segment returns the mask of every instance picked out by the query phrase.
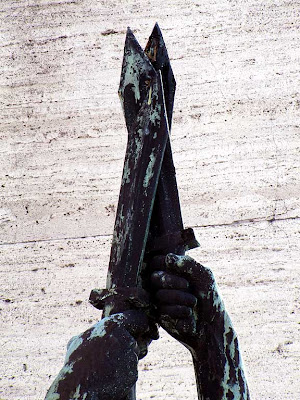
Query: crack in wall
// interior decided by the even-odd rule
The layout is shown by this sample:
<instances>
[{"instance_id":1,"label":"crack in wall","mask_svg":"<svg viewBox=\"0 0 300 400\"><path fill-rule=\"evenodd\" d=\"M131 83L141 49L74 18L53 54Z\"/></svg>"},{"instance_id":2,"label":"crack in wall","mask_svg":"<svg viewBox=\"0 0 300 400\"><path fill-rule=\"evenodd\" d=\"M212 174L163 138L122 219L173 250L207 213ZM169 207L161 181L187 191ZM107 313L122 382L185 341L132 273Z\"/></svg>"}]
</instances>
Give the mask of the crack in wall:
<instances>
[{"instance_id":1,"label":"crack in wall","mask_svg":"<svg viewBox=\"0 0 300 400\"><path fill-rule=\"evenodd\" d=\"M282 218L271 215L273 216L262 218L255 218L247 219L237 220L230 222L228 222L213 224L195 225L191 227L194 228L218 227L227 226L235 226L252 223L253 224L264 222L268 222L271 224L277 221L294 220L300 219L300 216L288 217L282 217Z\"/></svg>"},{"instance_id":2,"label":"crack in wall","mask_svg":"<svg viewBox=\"0 0 300 400\"><path fill-rule=\"evenodd\" d=\"M237 220L230 222L211 224L195 225L189 226L194 229L211 228L237 226L247 224L256 224L264 222L267 222L273 225L273 223L277 221L300 220L300 216L283 217L281 218L273 215L265 218L256 218ZM72 237L52 238L47 239L31 240L24 241L18 242L6 242L0 243L0 247L3 246L17 245L30 244L36 243L61 241L70 240L81 240L103 238L111 238L114 234L100 234L98 235L92 235ZM285 233L281 228L276 227L276 229L279 229Z\"/></svg>"}]
</instances>

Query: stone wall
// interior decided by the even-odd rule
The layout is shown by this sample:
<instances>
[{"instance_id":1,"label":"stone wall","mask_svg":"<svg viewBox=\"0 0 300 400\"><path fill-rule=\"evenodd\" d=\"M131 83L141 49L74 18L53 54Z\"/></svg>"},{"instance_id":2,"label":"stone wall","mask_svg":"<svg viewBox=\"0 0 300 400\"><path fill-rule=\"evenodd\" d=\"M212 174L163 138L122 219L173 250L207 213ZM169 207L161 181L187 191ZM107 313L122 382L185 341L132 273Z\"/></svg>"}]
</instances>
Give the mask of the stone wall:
<instances>
[{"instance_id":1,"label":"stone wall","mask_svg":"<svg viewBox=\"0 0 300 400\"><path fill-rule=\"evenodd\" d=\"M101 315L87 303L90 289L104 286L127 135L117 94L126 28L130 25L141 44L145 44L155 22L159 23L167 45L177 83L172 136L172 144L185 225L194 227L202 247L190 254L213 269L239 334L253 399L291 400L300 396L299 378L299 232L300 163L299 114L299 4L283 0L267 1L147 1L47 0L4 0L1 5L0 80L0 225L1 322L0 327L1 358L0 369L0 395L3 400L41 399L62 364L66 344L70 337L94 323ZM138 393L140 399L192 399L196 397L191 359L185 350L162 333L162 339L153 345L147 358L142 362Z\"/></svg>"}]
</instances>

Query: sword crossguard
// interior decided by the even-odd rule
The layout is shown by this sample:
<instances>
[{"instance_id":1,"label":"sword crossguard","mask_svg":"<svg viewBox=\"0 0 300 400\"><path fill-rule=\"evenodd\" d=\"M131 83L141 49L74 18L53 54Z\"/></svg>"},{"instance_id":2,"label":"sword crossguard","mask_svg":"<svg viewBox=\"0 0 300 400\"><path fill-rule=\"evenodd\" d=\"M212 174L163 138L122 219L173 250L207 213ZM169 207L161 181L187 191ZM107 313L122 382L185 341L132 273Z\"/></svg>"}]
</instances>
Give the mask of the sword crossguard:
<instances>
[{"instance_id":1,"label":"sword crossguard","mask_svg":"<svg viewBox=\"0 0 300 400\"><path fill-rule=\"evenodd\" d=\"M146 249L146 255L153 255L157 253L162 254L166 254L171 252L175 253L179 252L175 249L182 249L184 252L200 246L195 236L194 232L192 228L188 228L184 229L175 232L167 233L161 236L155 237L151 240L149 237Z\"/></svg>"},{"instance_id":2,"label":"sword crossguard","mask_svg":"<svg viewBox=\"0 0 300 400\"><path fill-rule=\"evenodd\" d=\"M94 307L98 309L103 310L103 317L106 317L112 314L125 311L133 308L136 309L146 309L150 307L150 302L149 295L143 288L139 287L116 287L118 288L104 289L93 289L90 294L89 301Z\"/></svg>"}]
</instances>

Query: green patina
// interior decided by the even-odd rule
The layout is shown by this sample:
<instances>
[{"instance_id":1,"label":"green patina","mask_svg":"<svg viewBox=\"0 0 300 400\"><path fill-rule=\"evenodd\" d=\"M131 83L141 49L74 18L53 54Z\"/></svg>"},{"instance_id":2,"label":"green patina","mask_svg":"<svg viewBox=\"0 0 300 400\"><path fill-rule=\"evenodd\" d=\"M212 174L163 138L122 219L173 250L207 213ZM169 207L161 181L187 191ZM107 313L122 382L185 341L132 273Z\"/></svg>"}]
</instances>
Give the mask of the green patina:
<instances>
[{"instance_id":1,"label":"green patina","mask_svg":"<svg viewBox=\"0 0 300 400\"><path fill-rule=\"evenodd\" d=\"M146 188L149 186L149 183L154 174L154 169L156 158L156 157L153 150L149 157L150 159L150 160L148 164L145 176L143 182L143 187Z\"/></svg>"},{"instance_id":2,"label":"green patina","mask_svg":"<svg viewBox=\"0 0 300 400\"><path fill-rule=\"evenodd\" d=\"M122 86L125 88L128 84L132 84L132 90L135 96L135 100L136 102L140 100L139 79L140 77L138 73L137 75L137 65L141 63L141 58L139 54L131 52L127 52L129 53L126 56L126 67L125 72L123 76L123 82Z\"/></svg>"},{"instance_id":3,"label":"green patina","mask_svg":"<svg viewBox=\"0 0 300 400\"><path fill-rule=\"evenodd\" d=\"M130 183L130 176L131 170L129 166L129 159L127 159L124 164L123 174L122 183L122 184L129 183Z\"/></svg>"},{"instance_id":4,"label":"green patina","mask_svg":"<svg viewBox=\"0 0 300 400\"><path fill-rule=\"evenodd\" d=\"M46 396L45 400L60 400L60 394L57 392L60 382L64 380L65 379L67 374L71 374L73 371L74 362L70 364L65 364L64 366L59 373L49 390L46 395Z\"/></svg>"},{"instance_id":5,"label":"green patina","mask_svg":"<svg viewBox=\"0 0 300 400\"><path fill-rule=\"evenodd\" d=\"M155 87L153 89L153 97L157 98L156 99L156 105L152 109L149 116L150 122L155 126L159 124L161 119L161 116L162 106L158 100L158 87L156 84Z\"/></svg>"}]
</instances>

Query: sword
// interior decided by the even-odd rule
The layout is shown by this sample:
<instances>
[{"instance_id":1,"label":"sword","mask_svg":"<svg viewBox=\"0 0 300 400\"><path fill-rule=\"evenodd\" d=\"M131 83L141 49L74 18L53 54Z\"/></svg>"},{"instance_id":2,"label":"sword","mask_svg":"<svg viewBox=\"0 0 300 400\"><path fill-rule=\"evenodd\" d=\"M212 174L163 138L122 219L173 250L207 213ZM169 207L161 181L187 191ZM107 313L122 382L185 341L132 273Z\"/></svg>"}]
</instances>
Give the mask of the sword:
<instances>
[{"instance_id":1,"label":"sword","mask_svg":"<svg viewBox=\"0 0 300 400\"><path fill-rule=\"evenodd\" d=\"M199 246L192 229L183 230L183 226L169 135L171 124L176 84L163 38L157 23L143 52L132 31L128 27L125 43L119 93L128 132L128 139L112 243L107 278L106 289L93 289L89 300L96 308L103 309L103 317L135 307L149 310L149 297L147 291L147 275L144 270L147 266L147 260L155 254L166 254L171 251L182 255L186 250ZM126 399L135 399L135 387Z\"/></svg>"},{"instance_id":2,"label":"sword","mask_svg":"<svg viewBox=\"0 0 300 400\"><path fill-rule=\"evenodd\" d=\"M147 246L147 252L166 254L172 252L182 256L187 250L200 246L197 241L191 228L184 229L181 212L176 177L176 173L173 161L170 139L169 135L168 137L165 152L160 173L156 196L151 221L149 236ZM145 52L148 56L155 70L160 72L162 76L164 97L169 130L171 132L172 116L176 84L165 43L160 29L157 23L156 23L145 49Z\"/></svg>"},{"instance_id":3,"label":"sword","mask_svg":"<svg viewBox=\"0 0 300 400\"><path fill-rule=\"evenodd\" d=\"M123 62L119 92L128 132L128 139L114 230L107 279L106 289L92 291L90 298L91 303L98 308L103 309L103 317L126 309L126 303L135 300L142 304L147 302L147 296L142 289L139 278L145 251L154 201L162 162L168 137L168 126L164 104L161 75L155 71L149 59L135 38L132 31L128 28L125 42ZM141 302L137 300L136 295L141 295Z\"/></svg>"}]
</instances>

